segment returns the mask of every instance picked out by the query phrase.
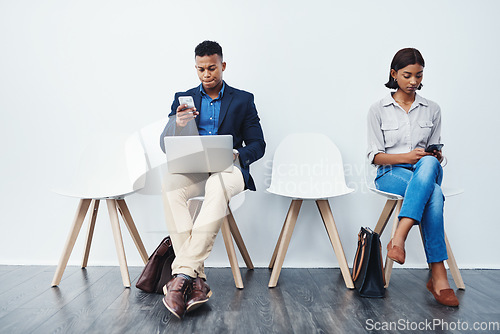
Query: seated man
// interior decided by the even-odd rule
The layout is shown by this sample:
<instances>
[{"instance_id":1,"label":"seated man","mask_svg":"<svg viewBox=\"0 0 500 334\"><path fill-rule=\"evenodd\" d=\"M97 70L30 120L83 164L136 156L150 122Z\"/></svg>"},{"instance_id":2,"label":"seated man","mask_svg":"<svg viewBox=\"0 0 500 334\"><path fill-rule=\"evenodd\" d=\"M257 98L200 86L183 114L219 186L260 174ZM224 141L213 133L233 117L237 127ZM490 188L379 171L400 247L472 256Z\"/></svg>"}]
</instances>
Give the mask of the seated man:
<instances>
[{"instance_id":1,"label":"seated man","mask_svg":"<svg viewBox=\"0 0 500 334\"><path fill-rule=\"evenodd\" d=\"M249 171L250 164L262 157L265 150L265 143L262 130L252 94L229 86L221 79L227 63L223 62L222 48L217 42L204 41L195 48L195 58L196 68L201 84L185 92L175 94L168 123L161 135L160 144L164 152L164 137L170 135L233 135L233 158L235 167L230 172L178 174L167 174L162 188L167 227L171 237L176 257L172 265L173 278L164 288L165 296L163 301L168 310L180 319L186 313L205 303L212 294L206 280L204 269L204 262L209 255L224 218L227 214L227 204L231 197L246 189L255 190L255 185ZM200 212L194 224L191 218L187 203L188 199L202 195L206 196ZM185 104L179 105L178 96L192 96L195 103L195 108L188 108Z\"/></svg>"}]
</instances>

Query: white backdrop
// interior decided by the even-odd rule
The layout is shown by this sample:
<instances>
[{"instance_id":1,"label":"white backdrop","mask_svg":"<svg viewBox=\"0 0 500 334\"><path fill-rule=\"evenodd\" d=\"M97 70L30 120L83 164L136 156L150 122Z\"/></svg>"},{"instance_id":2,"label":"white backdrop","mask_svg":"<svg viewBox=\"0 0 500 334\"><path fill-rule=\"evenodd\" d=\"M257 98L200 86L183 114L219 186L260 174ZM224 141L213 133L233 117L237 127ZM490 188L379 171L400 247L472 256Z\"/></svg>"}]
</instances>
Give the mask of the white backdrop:
<instances>
[{"instance_id":1,"label":"white backdrop","mask_svg":"<svg viewBox=\"0 0 500 334\"><path fill-rule=\"evenodd\" d=\"M273 152L282 138L290 133L311 131L325 133L338 145L343 155L349 185L356 188L356 193L330 200L348 262L352 263L360 225L374 227L385 200L364 189L363 169L366 144L366 115L370 104L389 93L383 85L387 80L390 62L397 49L410 46L419 48L426 61L423 96L439 103L442 109L443 139L449 162L445 170L445 184L465 188L465 193L446 201L446 220L447 232L459 266L465 268L500 268L500 244L495 232L499 221L496 215L499 155L496 151L500 118L497 107L500 45L498 40L500 3L496 1L301 1L66 1L0 1L0 46L1 177L0 264L57 264L77 205L77 199L60 196L49 190L53 185L73 172L67 167L77 160L90 139L105 133L115 136L127 135L165 116L169 111L174 92L198 85L194 64L194 46L206 38L222 44L227 67L224 77L228 84L254 93L268 147L265 156L251 167L258 191L247 195L244 203L234 213L255 265L267 266L289 205L290 200L266 193L269 184ZM303 205L284 265L292 267L336 267L337 262L318 213L311 201ZM149 253L166 233L160 197L136 194L128 198L129 206ZM118 265L107 212L102 205L89 265ZM425 258L418 232L416 228L410 234L407 249L407 267L425 267ZM228 266L228 261L220 235L207 266ZM140 265L141 261L126 230L122 227L129 265ZM69 264L79 264L83 245L81 235ZM387 231L383 239L384 247L388 240Z\"/></svg>"}]
</instances>

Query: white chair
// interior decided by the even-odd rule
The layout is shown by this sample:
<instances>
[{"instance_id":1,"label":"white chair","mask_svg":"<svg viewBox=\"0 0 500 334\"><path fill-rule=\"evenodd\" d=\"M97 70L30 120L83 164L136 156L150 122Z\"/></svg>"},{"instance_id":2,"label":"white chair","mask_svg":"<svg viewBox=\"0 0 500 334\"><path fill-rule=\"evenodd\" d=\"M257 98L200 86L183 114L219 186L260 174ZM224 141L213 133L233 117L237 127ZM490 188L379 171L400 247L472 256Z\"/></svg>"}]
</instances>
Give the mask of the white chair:
<instances>
[{"instance_id":1,"label":"white chair","mask_svg":"<svg viewBox=\"0 0 500 334\"><path fill-rule=\"evenodd\" d=\"M382 191L377 189L374 184L375 174L368 177L365 173L365 178L366 184L369 190L387 199L386 203L379 218L374 231L380 235L382 234L392 214L394 216L391 237L391 239L394 235L399 222L398 218L403 201L403 197L398 195ZM447 263L457 288L465 290L465 286L445 231L445 240L448 257ZM389 285L393 264L394 261L387 257L386 256L385 265L385 275L386 287L390 286ZM447 198L463 193L464 189L442 187L443 195ZM365 167L365 170L376 170L373 168ZM422 235L421 226L419 225L421 235Z\"/></svg>"},{"instance_id":2,"label":"white chair","mask_svg":"<svg viewBox=\"0 0 500 334\"><path fill-rule=\"evenodd\" d=\"M340 152L336 146L327 136L317 133L300 133L287 136L276 149L273 160L271 186L266 190L272 194L293 198L269 265L272 272L268 286L272 288L276 286L295 225L303 200L309 199L315 200L331 243L337 258L347 288L353 289L354 285L351 277L346 259L328 200L328 198L349 194L355 190L348 188L345 182L344 169Z\"/></svg>"},{"instance_id":3,"label":"white chair","mask_svg":"<svg viewBox=\"0 0 500 334\"><path fill-rule=\"evenodd\" d=\"M89 222L84 254L82 262L82 269L87 266L94 229L100 201L106 200L121 272L124 287L130 287L130 281L118 216L117 209L120 213L144 262L148 261L148 256L126 203L124 197L137 191L144 186L145 174L147 170L144 152L137 132L122 143L115 143L112 139L96 142L88 148L81 159L81 163L75 170L75 175L63 188L55 189L59 194L80 198L80 200L74 220L51 285L56 287L60 282L87 212L90 211Z\"/></svg>"},{"instance_id":4,"label":"white chair","mask_svg":"<svg viewBox=\"0 0 500 334\"><path fill-rule=\"evenodd\" d=\"M142 128L139 133L142 144L146 153L146 162L148 166L148 172L146 178L144 187L138 191L140 194L151 195L161 195L161 186L163 178L167 170L165 153L160 149L159 142L159 136L168 121L168 118L164 118ZM228 214L225 218L221 227L221 231L224 241L236 287L240 289L244 288L241 274L238 263L234 246L232 239L233 238L243 258L248 269L255 269L244 242L239 231L229 204L234 207L239 207L244 199L246 191L233 197L228 205ZM190 199L189 204L189 208L194 221L198 216L204 197L201 196Z\"/></svg>"},{"instance_id":5,"label":"white chair","mask_svg":"<svg viewBox=\"0 0 500 334\"><path fill-rule=\"evenodd\" d=\"M147 173L144 182L144 187L138 191L139 194L157 196L161 195L162 182L163 177L167 170L166 165L166 158L165 154L161 149L159 143L159 137L168 121L168 117L164 117L143 127L139 130L139 135L140 141L144 150L147 168Z\"/></svg>"}]
</instances>

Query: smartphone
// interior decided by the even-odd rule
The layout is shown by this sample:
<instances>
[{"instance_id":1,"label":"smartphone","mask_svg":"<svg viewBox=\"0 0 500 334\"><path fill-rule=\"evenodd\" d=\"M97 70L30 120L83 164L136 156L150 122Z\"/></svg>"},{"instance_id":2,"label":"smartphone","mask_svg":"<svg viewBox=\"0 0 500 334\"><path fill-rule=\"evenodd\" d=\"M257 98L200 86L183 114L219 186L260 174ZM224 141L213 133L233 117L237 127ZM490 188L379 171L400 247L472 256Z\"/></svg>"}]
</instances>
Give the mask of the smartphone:
<instances>
[{"instance_id":1,"label":"smartphone","mask_svg":"<svg viewBox=\"0 0 500 334\"><path fill-rule=\"evenodd\" d=\"M180 105L186 104L188 109L191 108L195 108L195 106L194 101L192 96L179 96L178 100Z\"/></svg>"},{"instance_id":2,"label":"smartphone","mask_svg":"<svg viewBox=\"0 0 500 334\"><path fill-rule=\"evenodd\" d=\"M433 153L434 150L441 151L443 146L445 145L443 144L431 144L433 145L429 145L425 150L425 152L432 153Z\"/></svg>"}]
</instances>

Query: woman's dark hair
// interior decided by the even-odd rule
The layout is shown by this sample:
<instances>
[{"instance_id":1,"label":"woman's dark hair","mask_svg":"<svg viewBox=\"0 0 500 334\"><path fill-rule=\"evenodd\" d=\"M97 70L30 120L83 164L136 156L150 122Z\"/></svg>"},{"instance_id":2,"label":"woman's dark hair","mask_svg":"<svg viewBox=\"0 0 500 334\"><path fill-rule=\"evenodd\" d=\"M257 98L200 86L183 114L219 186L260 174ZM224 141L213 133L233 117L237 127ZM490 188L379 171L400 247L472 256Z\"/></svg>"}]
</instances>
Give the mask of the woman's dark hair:
<instances>
[{"instance_id":1,"label":"woman's dark hair","mask_svg":"<svg viewBox=\"0 0 500 334\"><path fill-rule=\"evenodd\" d=\"M210 56L215 54L219 55L220 58L222 62L222 58L223 60L222 47L217 43L218 42L205 40L196 46L195 51L195 57L197 56L201 57L206 56Z\"/></svg>"},{"instance_id":2,"label":"woman's dark hair","mask_svg":"<svg viewBox=\"0 0 500 334\"><path fill-rule=\"evenodd\" d=\"M397 71L409 65L418 64L425 68L425 63L423 58L421 54L417 49L413 48L405 48L398 51L395 55L391 63L391 70ZM397 83L389 72L389 81L384 85L391 89L398 89L399 87ZM421 83L418 88L419 89L423 88Z\"/></svg>"}]
</instances>

